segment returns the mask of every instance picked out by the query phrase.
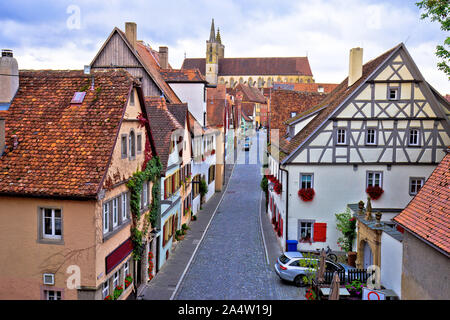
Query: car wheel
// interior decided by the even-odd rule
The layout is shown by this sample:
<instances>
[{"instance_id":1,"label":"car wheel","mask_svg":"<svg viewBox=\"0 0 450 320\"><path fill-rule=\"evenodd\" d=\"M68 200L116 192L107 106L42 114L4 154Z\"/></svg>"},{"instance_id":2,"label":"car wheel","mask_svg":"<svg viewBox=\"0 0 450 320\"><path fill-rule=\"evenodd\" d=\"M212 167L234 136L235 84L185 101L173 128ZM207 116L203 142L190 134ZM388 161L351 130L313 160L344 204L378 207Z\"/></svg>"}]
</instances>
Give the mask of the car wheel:
<instances>
[{"instance_id":1,"label":"car wheel","mask_svg":"<svg viewBox=\"0 0 450 320\"><path fill-rule=\"evenodd\" d=\"M299 275L297 276L296 276L294 280L294 284L298 287L303 287L305 284L303 280L304 275Z\"/></svg>"}]
</instances>

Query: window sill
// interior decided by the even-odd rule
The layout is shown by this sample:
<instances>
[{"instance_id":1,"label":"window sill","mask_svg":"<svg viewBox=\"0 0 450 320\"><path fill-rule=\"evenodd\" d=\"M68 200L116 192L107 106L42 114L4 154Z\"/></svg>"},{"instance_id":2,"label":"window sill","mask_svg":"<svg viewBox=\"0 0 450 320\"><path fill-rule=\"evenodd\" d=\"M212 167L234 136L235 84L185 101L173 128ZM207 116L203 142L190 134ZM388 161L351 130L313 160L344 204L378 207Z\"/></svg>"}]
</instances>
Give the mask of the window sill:
<instances>
[{"instance_id":1,"label":"window sill","mask_svg":"<svg viewBox=\"0 0 450 320\"><path fill-rule=\"evenodd\" d=\"M114 229L113 230L103 234L103 243L110 239L120 231L127 226L130 225L130 219L126 219L128 220L122 223L122 224L118 226Z\"/></svg>"},{"instance_id":2,"label":"window sill","mask_svg":"<svg viewBox=\"0 0 450 320\"><path fill-rule=\"evenodd\" d=\"M60 245L64 245L64 239L59 239L43 238L39 238L36 243L43 244Z\"/></svg>"}]
</instances>

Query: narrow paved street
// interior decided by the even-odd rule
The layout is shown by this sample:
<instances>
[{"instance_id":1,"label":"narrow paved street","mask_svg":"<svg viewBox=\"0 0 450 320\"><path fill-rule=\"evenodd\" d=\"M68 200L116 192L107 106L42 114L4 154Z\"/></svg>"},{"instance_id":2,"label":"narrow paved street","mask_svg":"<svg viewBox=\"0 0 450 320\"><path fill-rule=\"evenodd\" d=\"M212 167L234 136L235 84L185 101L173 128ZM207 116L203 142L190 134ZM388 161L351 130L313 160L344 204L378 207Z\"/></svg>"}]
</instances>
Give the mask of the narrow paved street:
<instances>
[{"instance_id":1,"label":"narrow paved street","mask_svg":"<svg viewBox=\"0 0 450 320\"><path fill-rule=\"evenodd\" d=\"M238 160L229 182L228 188L185 276L174 298L190 300L205 300L214 299L218 300L241 299L303 299L302 289L280 281L272 266L267 263L261 230L260 212L261 198L262 193L260 188L261 174L261 165L259 161L258 151L265 143L265 136L262 132L258 137L253 138L250 152L239 151ZM275 257L269 257L272 262Z\"/></svg>"}]
</instances>

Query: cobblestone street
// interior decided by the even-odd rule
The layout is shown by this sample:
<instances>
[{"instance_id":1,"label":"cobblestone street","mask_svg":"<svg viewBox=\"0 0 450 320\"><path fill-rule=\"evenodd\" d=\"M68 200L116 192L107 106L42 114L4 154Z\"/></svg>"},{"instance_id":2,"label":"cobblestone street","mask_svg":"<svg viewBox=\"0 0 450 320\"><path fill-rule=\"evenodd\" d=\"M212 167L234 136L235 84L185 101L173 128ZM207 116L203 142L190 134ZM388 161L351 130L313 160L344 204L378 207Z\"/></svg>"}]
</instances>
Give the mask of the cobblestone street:
<instances>
[{"instance_id":1,"label":"cobblestone street","mask_svg":"<svg viewBox=\"0 0 450 320\"><path fill-rule=\"evenodd\" d=\"M269 300L278 299L303 299L304 295L303 290L292 285L281 282L273 269L273 265L267 263L260 221L261 191L260 187L261 175L261 165L255 162L260 159L256 155L259 148L265 142L265 134L260 134L259 141L254 137L250 152L239 151L238 160L229 182L228 188L185 276L174 298L179 299L193 300L265 299ZM269 257L272 262L275 257Z\"/></svg>"}]
</instances>

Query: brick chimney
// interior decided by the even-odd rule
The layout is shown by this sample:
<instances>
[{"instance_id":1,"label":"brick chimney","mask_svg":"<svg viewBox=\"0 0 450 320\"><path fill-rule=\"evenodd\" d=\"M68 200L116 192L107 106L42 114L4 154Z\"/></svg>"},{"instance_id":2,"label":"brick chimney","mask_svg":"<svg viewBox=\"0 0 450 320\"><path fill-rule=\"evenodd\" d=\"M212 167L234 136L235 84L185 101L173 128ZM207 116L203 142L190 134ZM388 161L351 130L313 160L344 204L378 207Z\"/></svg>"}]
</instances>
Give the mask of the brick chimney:
<instances>
[{"instance_id":1,"label":"brick chimney","mask_svg":"<svg viewBox=\"0 0 450 320\"><path fill-rule=\"evenodd\" d=\"M13 56L13 50L3 49L1 53L0 62L0 109L2 108L1 104L5 104L9 105L13 99L19 87L19 79L18 64L16 60Z\"/></svg>"},{"instance_id":2,"label":"brick chimney","mask_svg":"<svg viewBox=\"0 0 450 320\"><path fill-rule=\"evenodd\" d=\"M125 32L127 40L128 40L134 49L136 48L137 36L137 27L136 23L132 22L126 22L125 25Z\"/></svg>"},{"instance_id":3,"label":"brick chimney","mask_svg":"<svg viewBox=\"0 0 450 320\"><path fill-rule=\"evenodd\" d=\"M5 145L5 120L2 118L0 118L0 157L1 157L4 151Z\"/></svg>"},{"instance_id":4,"label":"brick chimney","mask_svg":"<svg viewBox=\"0 0 450 320\"><path fill-rule=\"evenodd\" d=\"M362 63L363 49L359 47L355 48L350 49L349 61L349 71L348 82L348 86L352 85L361 78L362 74Z\"/></svg>"},{"instance_id":5,"label":"brick chimney","mask_svg":"<svg viewBox=\"0 0 450 320\"><path fill-rule=\"evenodd\" d=\"M164 46L160 46L159 49L159 63L161 68L164 69L168 69L168 47Z\"/></svg>"}]
</instances>

